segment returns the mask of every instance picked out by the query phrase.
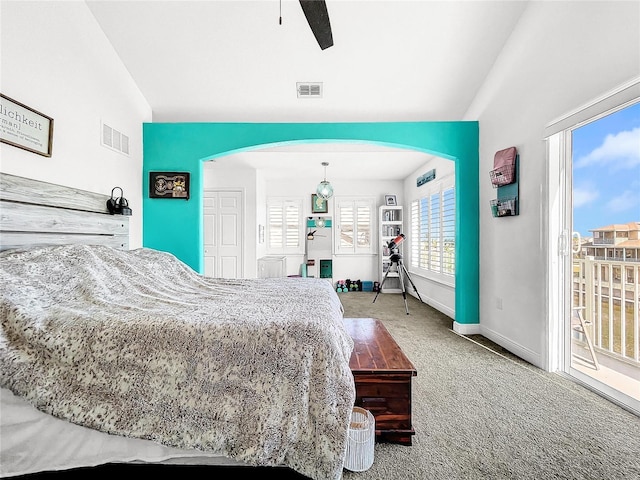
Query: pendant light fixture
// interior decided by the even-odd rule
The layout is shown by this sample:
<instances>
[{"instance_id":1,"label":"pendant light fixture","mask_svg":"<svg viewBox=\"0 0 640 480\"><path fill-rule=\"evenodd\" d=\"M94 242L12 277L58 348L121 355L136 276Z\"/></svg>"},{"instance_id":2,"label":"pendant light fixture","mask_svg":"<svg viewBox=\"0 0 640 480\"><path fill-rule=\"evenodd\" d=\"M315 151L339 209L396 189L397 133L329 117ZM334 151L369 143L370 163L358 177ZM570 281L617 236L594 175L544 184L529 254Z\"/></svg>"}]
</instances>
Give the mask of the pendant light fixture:
<instances>
[{"instance_id":1,"label":"pendant light fixture","mask_svg":"<svg viewBox=\"0 0 640 480\"><path fill-rule=\"evenodd\" d=\"M333 188L331 184L326 180L326 167L330 164L327 162L322 162L325 172L324 179L317 187L316 191L318 196L326 200L327 200L333 196Z\"/></svg>"}]
</instances>

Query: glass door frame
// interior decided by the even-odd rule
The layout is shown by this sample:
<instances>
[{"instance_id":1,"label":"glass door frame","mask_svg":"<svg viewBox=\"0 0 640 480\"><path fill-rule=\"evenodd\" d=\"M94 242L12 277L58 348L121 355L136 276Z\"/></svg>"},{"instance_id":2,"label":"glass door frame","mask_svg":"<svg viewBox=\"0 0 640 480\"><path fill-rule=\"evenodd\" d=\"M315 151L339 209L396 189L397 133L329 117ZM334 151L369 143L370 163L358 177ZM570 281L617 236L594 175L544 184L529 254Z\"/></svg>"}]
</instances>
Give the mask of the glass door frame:
<instances>
[{"instance_id":1,"label":"glass door frame","mask_svg":"<svg viewBox=\"0 0 640 480\"><path fill-rule=\"evenodd\" d=\"M596 113L592 111L573 124L546 137L547 154L546 197L548 218L546 231L548 264L547 293L548 297L548 321L546 333L547 355L546 361L547 369L565 375L633 413L640 416L640 402L572 367L571 348L571 314L573 298L572 272L573 268L572 249L572 226L573 210L572 187L572 131L637 102L637 98L614 105L610 104ZM594 106L590 104L581 111ZM640 80L635 83L640 87Z\"/></svg>"}]
</instances>

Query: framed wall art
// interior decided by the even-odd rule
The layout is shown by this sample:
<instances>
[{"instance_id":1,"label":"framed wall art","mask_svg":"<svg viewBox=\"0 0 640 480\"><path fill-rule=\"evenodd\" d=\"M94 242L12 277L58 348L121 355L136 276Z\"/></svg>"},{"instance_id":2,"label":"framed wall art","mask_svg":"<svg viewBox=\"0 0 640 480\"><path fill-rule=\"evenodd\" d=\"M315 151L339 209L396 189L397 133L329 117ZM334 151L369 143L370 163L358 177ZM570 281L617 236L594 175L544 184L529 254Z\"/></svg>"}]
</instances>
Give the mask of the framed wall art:
<instances>
[{"instance_id":1,"label":"framed wall art","mask_svg":"<svg viewBox=\"0 0 640 480\"><path fill-rule=\"evenodd\" d=\"M397 204L396 195L385 195L385 205L388 206L397 206Z\"/></svg>"},{"instance_id":2,"label":"framed wall art","mask_svg":"<svg viewBox=\"0 0 640 480\"><path fill-rule=\"evenodd\" d=\"M327 199L320 197L316 194L312 194L311 199L312 203L311 208L312 213L328 213L328 203Z\"/></svg>"},{"instance_id":3,"label":"framed wall art","mask_svg":"<svg viewBox=\"0 0 640 480\"><path fill-rule=\"evenodd\" d=\"M53 125L54 119L0 93L0 142L8 144L46 157L52 157Z\"/></svg>"},{"instance_id":4,"label":"framed wall art","mask_svg":"<svg viewBox=\"0 0 640 480\"><path fill-rule=\"evenodd\" d=\"M190 172L150 172L149 177L150 198L188 199L189 199L189 188Z\"/></svg>"}]
</instances>

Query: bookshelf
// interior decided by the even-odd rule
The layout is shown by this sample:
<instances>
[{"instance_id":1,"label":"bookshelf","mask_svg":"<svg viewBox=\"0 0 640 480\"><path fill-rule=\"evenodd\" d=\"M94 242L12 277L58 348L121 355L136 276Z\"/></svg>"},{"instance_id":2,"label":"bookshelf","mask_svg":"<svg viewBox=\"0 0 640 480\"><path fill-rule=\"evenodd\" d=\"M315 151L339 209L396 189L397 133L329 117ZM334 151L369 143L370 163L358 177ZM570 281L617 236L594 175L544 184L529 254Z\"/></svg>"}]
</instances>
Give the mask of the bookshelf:
<instances>
[{"instance_id":1,"label":"bookshelf","mask_svg":"<svg viewBox=\"0 0 640 480\"><path fill-rule=\"evenodd\" d=\"M400 234L403 228L403 206L381 206L379 209L379 243L381 250L378 265L378 273L380 285L382 283L385 275L391 266L391 262L389 257L391 253L387 247L388 243ZM390 271L380 293L401 293L400 278L394 267L394 271ZM402 254L403 245L398 246L398 253Z\"/></svg>"}]
</instances>

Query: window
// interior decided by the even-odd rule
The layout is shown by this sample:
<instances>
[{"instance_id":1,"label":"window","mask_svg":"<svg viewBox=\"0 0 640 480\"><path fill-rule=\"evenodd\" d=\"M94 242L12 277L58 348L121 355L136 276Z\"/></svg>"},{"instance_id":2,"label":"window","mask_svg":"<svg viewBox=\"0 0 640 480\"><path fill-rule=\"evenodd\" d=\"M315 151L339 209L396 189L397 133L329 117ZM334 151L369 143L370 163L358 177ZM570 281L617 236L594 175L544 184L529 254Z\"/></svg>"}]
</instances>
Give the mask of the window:
<instances>
[{"instance_id":1,"label":"window","mask_svg":"<svg viewBox=\"0 0 640 480\"><path fill-rule=\"evenodd\" d=\"M374 254L373 235L375 200L372 198L358 198L336 197L335 202L336 227L334 231L335 239L335 254Z\"/></svg>"},{"instance_id":2,"label":"window","mask_svg":"<svg viewBox=\"0 0 640 480\"><path fill-rule=\"evenodd\" d=\"M269 199L267 203L267 248L270 254L293 254L304 253L303 234L302 199Z\"/></svg>"},{"instance_id":3,"label":"window","mask_svg":"<svg viewBox=\"0 0 640 480\"><path fill-rule=\"evenodd\" d=\"M411 207L411 267L433 273L451 276L455 275L455 188L449 184L443 183L437 191L433 191L421 198L412 202Z\"/></svg>"},{"instance_id":4,"label":"window","mask_svg":"<svg viewBox=\"0 0 640 480\"><path fill-rule=\"evenodd\" d=\"M625 268L626 276L626 281L627 283L631 283L633 284L635 280L634 277L634 268L632 267L627 267L629 268Z\"/></svg>"}]
</instances>

